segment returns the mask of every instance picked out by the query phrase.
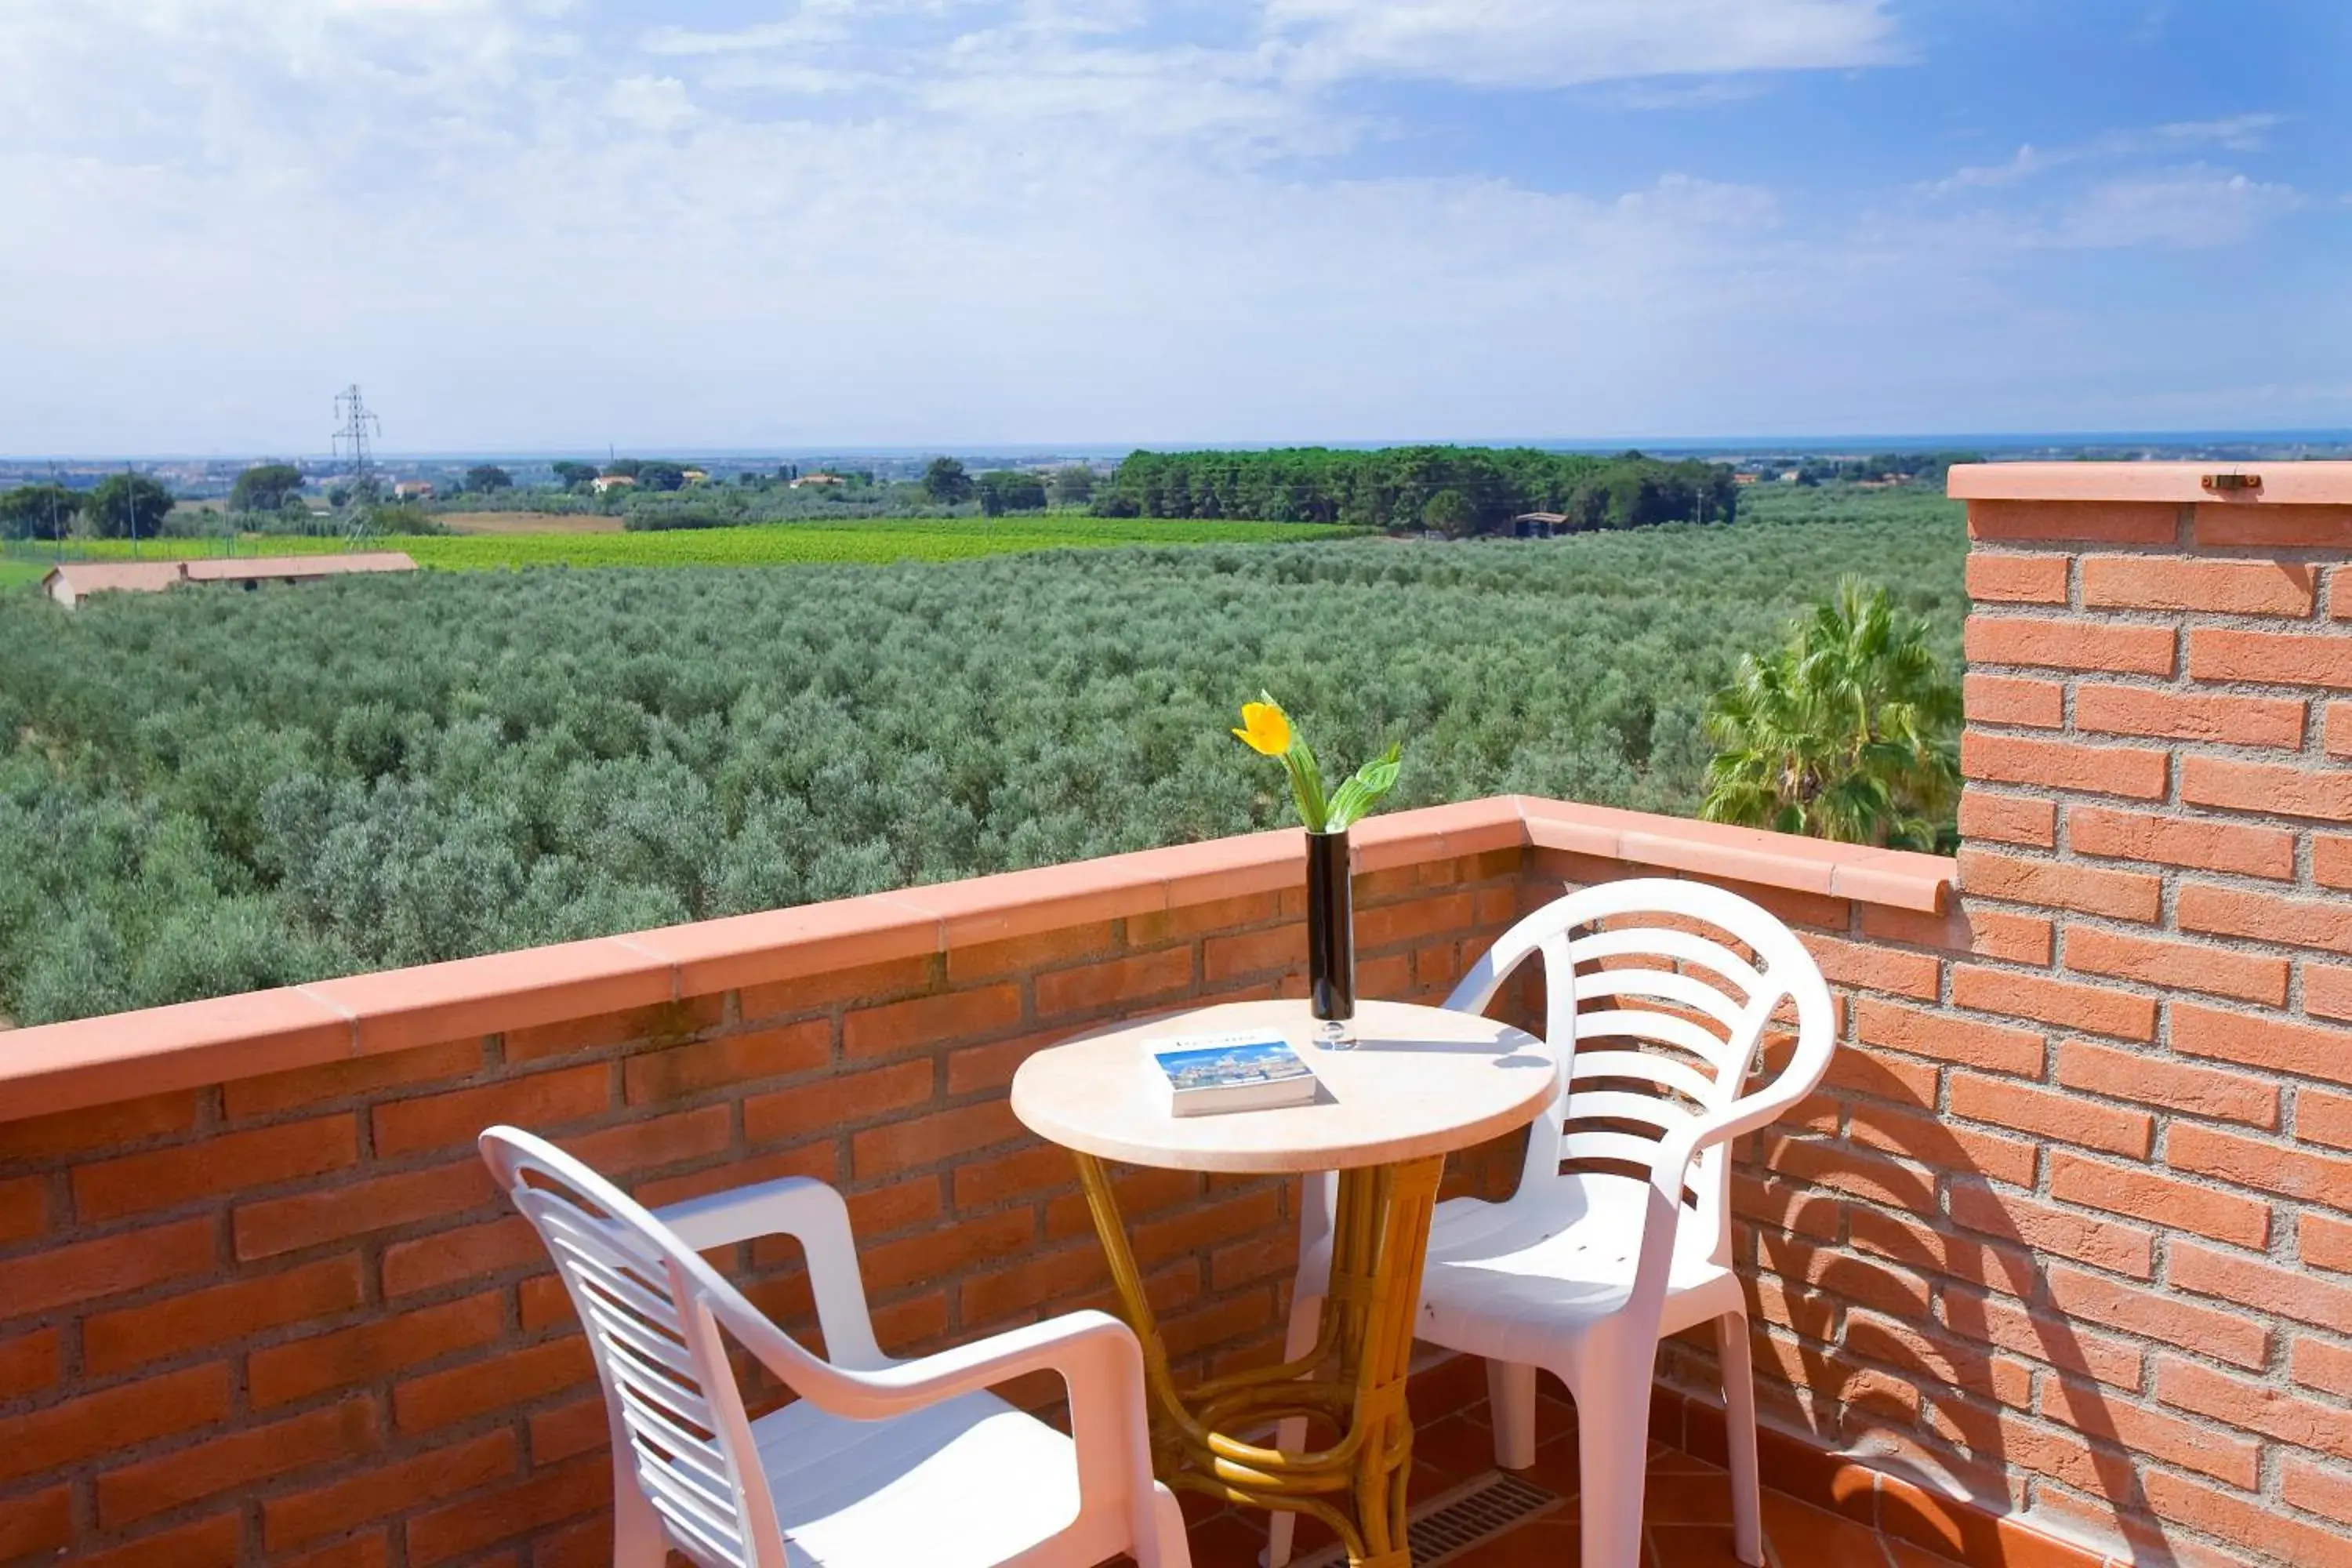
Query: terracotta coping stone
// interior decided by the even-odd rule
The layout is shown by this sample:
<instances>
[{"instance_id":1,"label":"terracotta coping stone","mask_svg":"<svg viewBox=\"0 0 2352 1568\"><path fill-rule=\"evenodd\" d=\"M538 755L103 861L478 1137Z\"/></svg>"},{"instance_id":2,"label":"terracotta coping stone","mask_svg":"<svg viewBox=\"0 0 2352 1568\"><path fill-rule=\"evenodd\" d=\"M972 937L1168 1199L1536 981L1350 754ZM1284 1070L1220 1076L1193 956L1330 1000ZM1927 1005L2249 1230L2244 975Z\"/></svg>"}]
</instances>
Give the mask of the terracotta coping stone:
<instances>
[{"instance_id":1,"label":"terracotta coping stone","mask_svg":"<svg viewBox=\"0 0 2352 1568\"><path fill-rule=\"evenodd\" d=\"M2280 461L2018 462L1958 465L1948 470L1948 495L1954 499L1979 500L2162 502L2228 505L2352 505L2352 461ZM2239 490L2208 490L2203 477L2218 472L2259 475L2260 488Z\"/></svg>"},{"instance_id":2,"label":"terracotta coping stone","mask_svg":"<svg viewBox=\"0 0 2352 1568\"><path fill-rule=\"evenodd\" d=\"M436 1042L640 1007L764 983L1291 887L1299 879L1303 836L1297 829L1242 836L606 938L495 954L0 1033L0 1122ZM1532 797L1498 796L1373 817L1354 829L1358 870L1369 872L1523 847L1564 849L1662 870L1696 873L1920 912L1940 912L1958 876L1952 859Z\"/></svg>"}]
</instances>

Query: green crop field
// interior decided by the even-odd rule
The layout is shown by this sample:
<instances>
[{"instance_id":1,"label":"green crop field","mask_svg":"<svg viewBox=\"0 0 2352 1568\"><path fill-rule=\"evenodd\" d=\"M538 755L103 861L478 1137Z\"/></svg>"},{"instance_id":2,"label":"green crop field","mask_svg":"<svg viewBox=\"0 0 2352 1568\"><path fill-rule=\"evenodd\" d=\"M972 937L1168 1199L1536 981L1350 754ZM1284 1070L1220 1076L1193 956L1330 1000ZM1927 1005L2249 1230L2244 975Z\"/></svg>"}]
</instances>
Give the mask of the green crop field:
<instances>
[{"instance_id":1,"label":"green crop field","mask_svg":"<svg viewBox=\"0 0 2352 1568\"><path fill-rule=\"evenodd\" d=\"M471 570L562 565L586 567L879 564L901 561L949 561L1060 548L1160 544L1223 544L1318 540L1351 531L1307 524L1097 518L1075 514L1041 514L1004 519L886 519L841 526L793 523L636 533L523 532L495 535L393 536L371 542L369 547L403 551L428 569ZM99 559L174 559L229 553L225 541L164 539L132 546L128 541L80 542L75 553ZM310 553L347 549L342 540L299 536L245 537L236 542L236 554Z\"/></svg>"},{"instance_id":2,"label":"green crop field","mask_svg":"<svg viewBox=\"0 0 2352 1568\"><path fill-rule=\"evenodd\" d=\"M734 571L470 572L333 582L299 590L106 595L70 614L21 592L0 599L0 1010L24 1024L753 910L1270 826L1286 816L1276 774L1226 735L1240 701L1273 689L1337 768L1402 740L1398 807L1515 791L1683 813L1696 808L1707 752L1699 714L1743 651L1765 647L1848 572L1887 584L1957 660L1966 542L1958 507L1929 495L1760 496L1735 526L1673 525L1543 542L1351 541L1002 554L993 559ZM564 537L562 546L707 550L709 532ZM961 544L970 527L873 531ZM512 538L418 542L510 551ZM814 531L777 526L742 534L806 540Z\"/></svg>"}]
</instances>

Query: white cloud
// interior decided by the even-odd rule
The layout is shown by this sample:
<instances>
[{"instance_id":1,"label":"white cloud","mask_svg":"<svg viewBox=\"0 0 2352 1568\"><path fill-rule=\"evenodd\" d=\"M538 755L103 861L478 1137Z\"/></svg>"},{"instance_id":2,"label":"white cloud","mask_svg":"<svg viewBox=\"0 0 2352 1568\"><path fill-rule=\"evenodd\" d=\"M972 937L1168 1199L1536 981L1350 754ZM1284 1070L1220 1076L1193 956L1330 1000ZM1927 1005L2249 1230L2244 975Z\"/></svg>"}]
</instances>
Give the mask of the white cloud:
<instances>
[{"instance_id":1,"label":"white cloud","mask_svg":"<svg viewBox=\"0 0 2352 1568\"><path fill-rule=\"evenodd\" d=\"M2039 242L2072 248L2114 248L2146 245L2184 249L2215 248L2245 241L2270 220L2296 209L2304 202L2292 186L2252 181L2245 175L2198 165L2098 181L2053 217Z\"/></svg>"},{"instance_id":2,"label":"white cloud","mask_svg":"<svg viewBox=\"0 0 2352 1568\"><path fill-rule=\"evenodd\" d=\"M1450 79L1477 85L1553 87L1633 78L1879 65L1900 58L1895 27L1884 0L1268 0L1268 31L1297 44L1305 73L1325 79L1367 76Z\"/></svg>"}]
</instances>

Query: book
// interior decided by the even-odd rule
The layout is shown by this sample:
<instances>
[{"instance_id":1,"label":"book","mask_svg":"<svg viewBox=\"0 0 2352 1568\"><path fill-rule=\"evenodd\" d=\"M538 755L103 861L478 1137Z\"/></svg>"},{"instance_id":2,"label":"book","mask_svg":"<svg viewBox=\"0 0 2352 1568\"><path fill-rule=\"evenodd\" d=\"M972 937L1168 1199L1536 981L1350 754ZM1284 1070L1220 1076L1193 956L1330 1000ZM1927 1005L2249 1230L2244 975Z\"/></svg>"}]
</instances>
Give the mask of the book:
<instances>
[{"instance_id":1,"label":"book","mask_svg":"<svg viewBox=\"0 0 2352 1568\"><path fill-rule=\"evenodd\" d=\"M1181 1037L1167 1042L1171 1048L1156 1051L1154 1058L1171 1085L1171 1114L1180 1117L1303 1104L1315 1100L1318 1083L1312 1070L1280 1036L1267 1033L1240 1032Z\"/></svg>"}]
</instances>

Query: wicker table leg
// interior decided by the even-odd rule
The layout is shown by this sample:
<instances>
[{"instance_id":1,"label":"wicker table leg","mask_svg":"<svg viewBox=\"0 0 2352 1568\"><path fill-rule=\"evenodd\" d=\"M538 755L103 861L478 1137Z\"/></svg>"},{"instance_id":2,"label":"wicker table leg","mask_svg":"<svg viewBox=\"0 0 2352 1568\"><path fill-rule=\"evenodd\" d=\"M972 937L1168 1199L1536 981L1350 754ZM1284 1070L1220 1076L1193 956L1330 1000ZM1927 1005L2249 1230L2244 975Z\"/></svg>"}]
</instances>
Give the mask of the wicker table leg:
<instances>
[{"instance_id":1,"label":"wicker table leg","mask_svg":"<svg viewBox=\"0 0 2352 1568\"><path fill-rule=\"evenodd\" d=\"M1125 1315L1142 1344L1157 1464L1168 1483L1251 1506L1306 1512L1330 1525L1345 1545L1352 1568L1411 1568L1405 1509L1412 1444L1405 1385L1429 1228L1444 1161L1439 1156L1340 1173L1330 1277L1319 1343L1308 1355L1283 1365L1232 1374L1182 1389L1175 1384L1106 1171L1098 1160L1082 1153L1075 1158ZM1295 1455L1241 1441L1227 1433L1261 1427L1295 1415L1319 1415L1343 1426L1341 1440L1326 1449Z\"/></svg>"}]
</instances>

